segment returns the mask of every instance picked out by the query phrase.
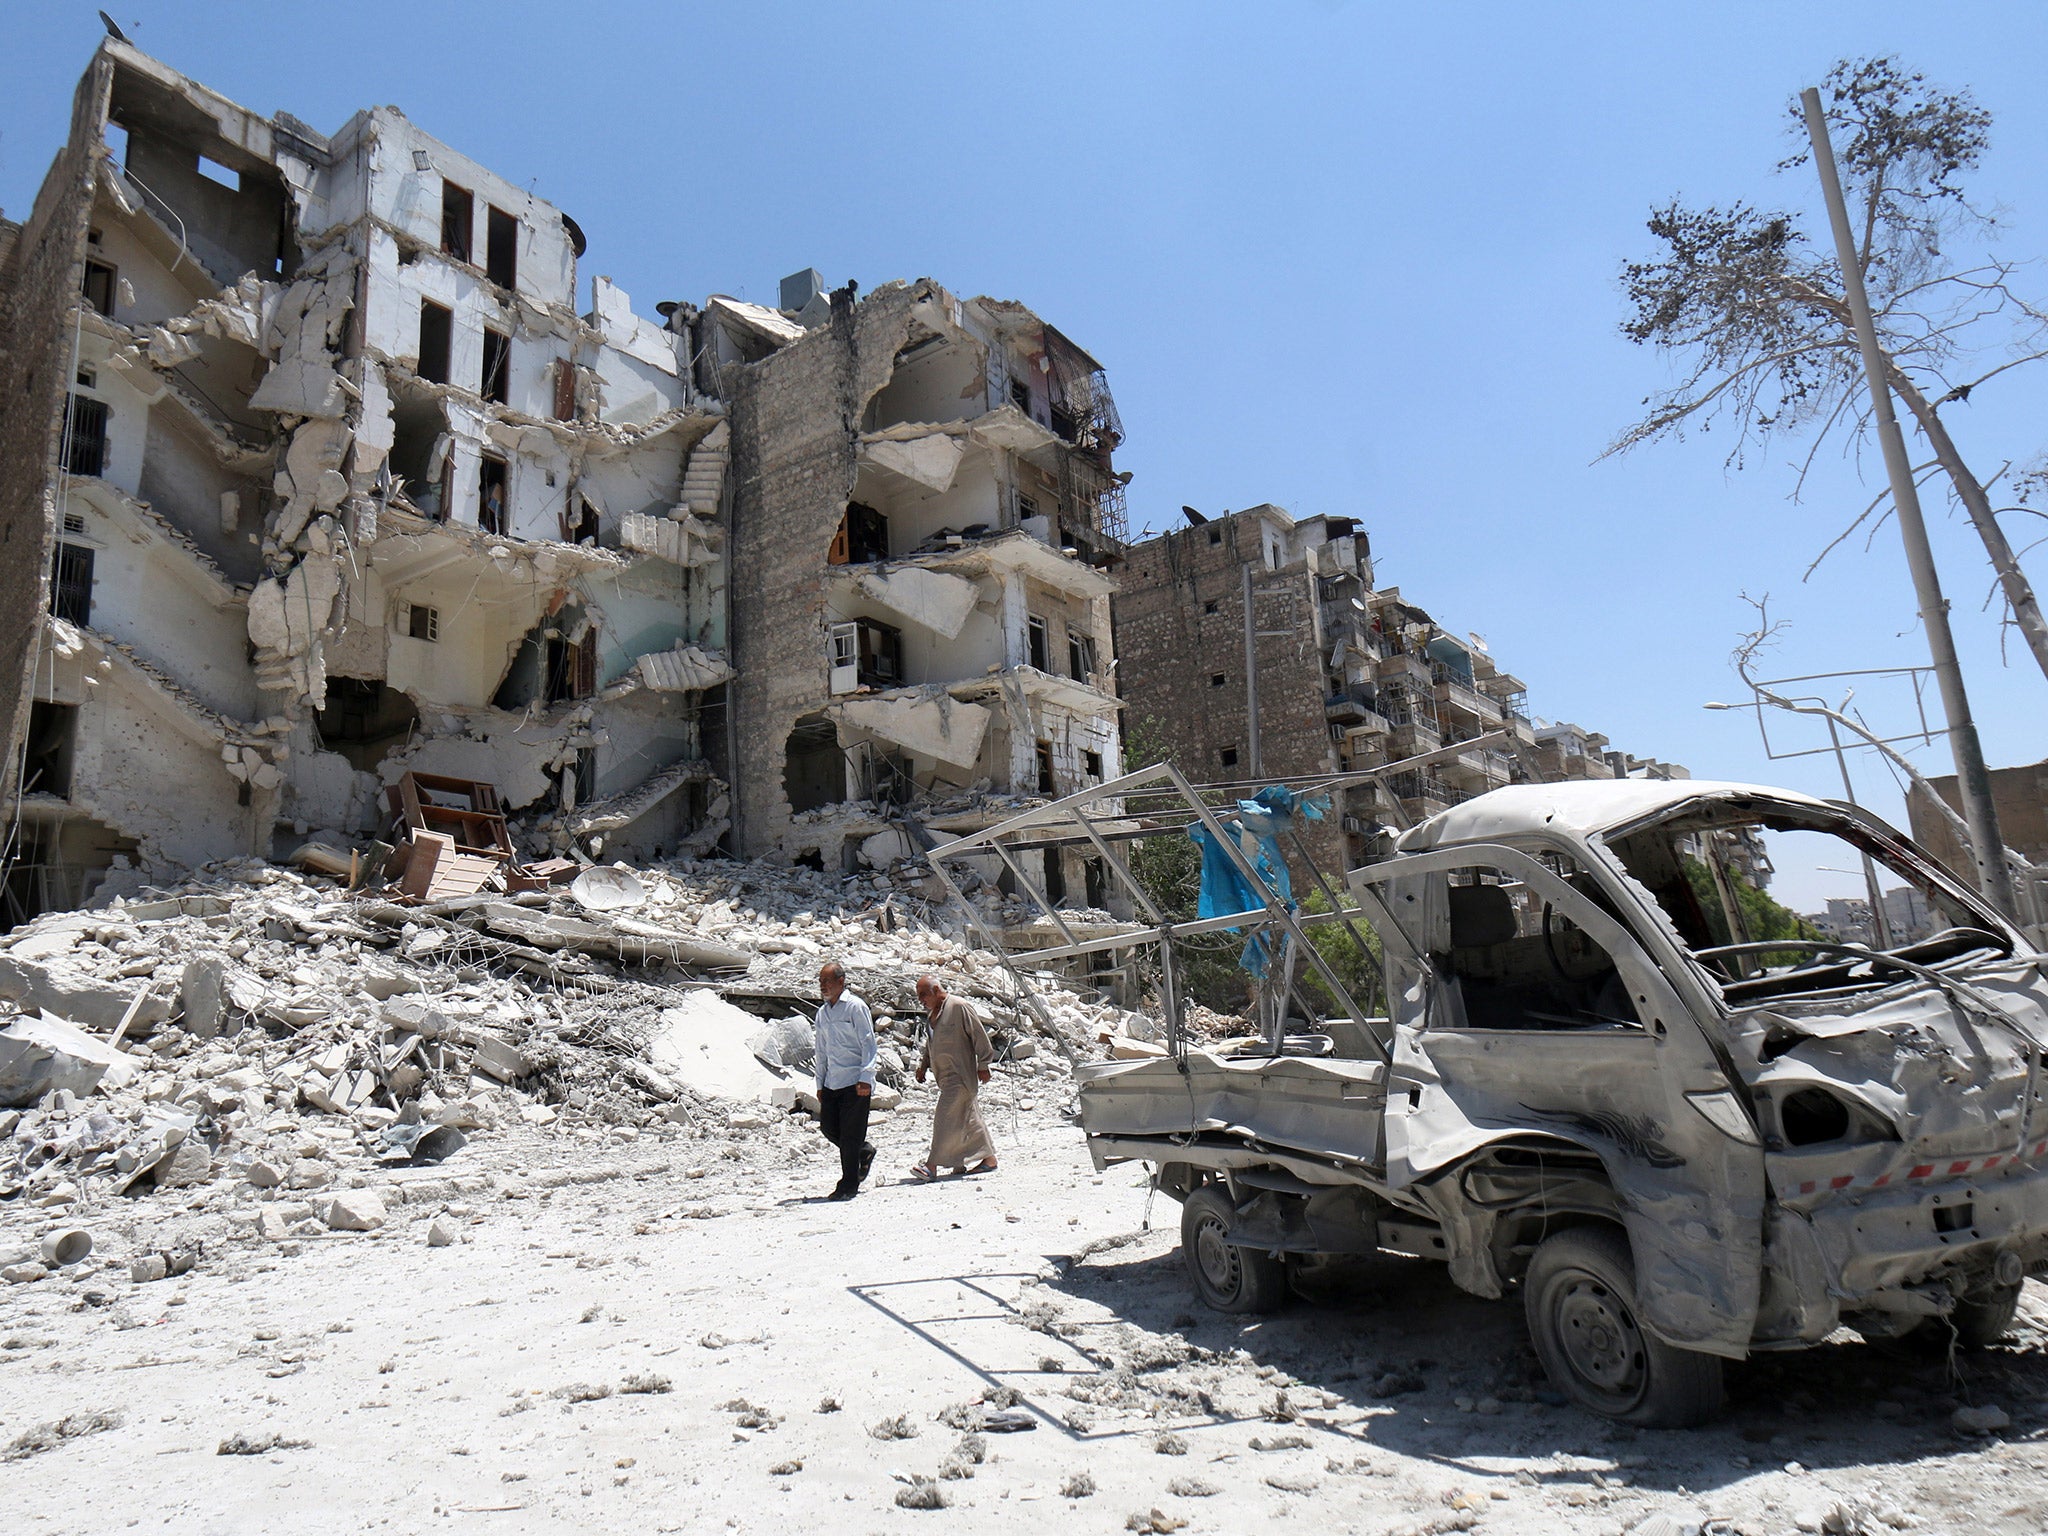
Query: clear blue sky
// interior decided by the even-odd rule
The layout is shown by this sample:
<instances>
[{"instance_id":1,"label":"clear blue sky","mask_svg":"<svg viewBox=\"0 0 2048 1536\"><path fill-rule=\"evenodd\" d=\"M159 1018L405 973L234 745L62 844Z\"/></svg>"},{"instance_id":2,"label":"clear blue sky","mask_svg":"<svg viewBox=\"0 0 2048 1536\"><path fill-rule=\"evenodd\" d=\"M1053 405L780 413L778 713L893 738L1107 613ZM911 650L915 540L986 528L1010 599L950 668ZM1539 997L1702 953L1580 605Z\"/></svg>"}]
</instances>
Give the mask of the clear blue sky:
<instances>
[{"instance_id":1,"label":"clear blue sky","mask_svg":"<svg viewBox=\"0 0 2048 1536\"><path fill-rule=\"evenodd\" d=\"M1725 658L1749 617L1737 594L1768 591L1793 629L1776 662L1783 673L1925 661L1895 534L1837 555L1806 585L1800 571L1871 491L1837 458L1790 504L1789 446L1730 473L1722 434L1593 462L1666 375L1661 360L1619 339L1618 264L1647 249L1643 215L1662 198L1812 202L1805 174L1779 176L1789 99L1842 55L1890 52L1942 84L1969 85L1996 116L1993 149L1976 187L2008 212L2007 254L2036 259L2048 226L2048 101L2040 87L2048 8L1992 6L1174 4L619 5L164 4L119 0L113 12L139 45L256 110L285 109L329 131L360 106L392 102L433 133L572 212L592 241L584 270L620 280L640 307L722 291L772 303L780 275L813 264L833 283L918 277L1026 301L1105 361L1127 427L1133 517L1164 527L1184 502L1209 511L1266 502L1365 519L1381 573L1454 630L1477 630L1531 689L1532 708L1710 776L1754 778L1835 794L1831 761L1765 762L1748 717L1699 709L1739 691ZM13 7L0 68L0 207L21 215L61 137L71 88L102 31L91 5ZM1936 501L1929 510L1989 756L1999 765L2048 757L2047 684L2017 646L2007 665L1983 602L1989 572L1969 530ZM2048 450L2048 364L1987 387L1955 425L1983 467ZM1851 881L1797 874L1782 892L1800 904ZM1890 815L1899 803L1873 765L1858 767L1870 799Z\"/></svg>"}]
</instances>

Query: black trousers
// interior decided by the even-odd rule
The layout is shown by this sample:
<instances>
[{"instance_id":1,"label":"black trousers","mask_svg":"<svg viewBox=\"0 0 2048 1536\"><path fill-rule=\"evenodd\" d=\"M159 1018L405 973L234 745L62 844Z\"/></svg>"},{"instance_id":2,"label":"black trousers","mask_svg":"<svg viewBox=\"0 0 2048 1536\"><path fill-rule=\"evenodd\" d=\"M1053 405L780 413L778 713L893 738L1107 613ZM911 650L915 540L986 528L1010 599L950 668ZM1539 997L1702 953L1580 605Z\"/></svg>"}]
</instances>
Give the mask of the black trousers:
<instances>
[{"instance_id":1,"label":"black trousers","mask_svg":"<svg viewBox=\"0 0 2048 1536\"><path fill-rule=\"evenodd\" d=\"M821 1130L827 1140L839 1147L841 1166L840 1190L853 1191L860 1185L862 1157L873 1150L866 1140L872 1098L858 1092L855 1086L840 1089L824 1088L819 1091Z\"/></svg>"}]
</instances>

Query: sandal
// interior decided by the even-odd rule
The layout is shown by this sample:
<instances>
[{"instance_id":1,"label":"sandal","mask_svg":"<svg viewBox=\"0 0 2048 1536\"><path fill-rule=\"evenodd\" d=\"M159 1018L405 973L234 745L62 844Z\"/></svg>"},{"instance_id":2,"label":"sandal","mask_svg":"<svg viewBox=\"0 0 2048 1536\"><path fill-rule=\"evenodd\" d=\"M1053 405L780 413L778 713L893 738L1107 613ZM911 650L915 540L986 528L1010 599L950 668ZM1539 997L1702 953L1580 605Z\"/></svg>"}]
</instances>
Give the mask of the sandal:
<instances>
[{"instance_id":1,"label":"sandal","mask_svg":"<svg viewBox=\"0 0 2048 1536\"><path fill-rule=\"evenodd\" d=\"M912 1166L909 1172L911 1178L917 1182L933 1182L937 1177L937 1173L930 1165L921 1162Z\"/></svg>"},{"instance_id":2,"label":"sandal","mask_svg":"<svg viewBox=\"0 0 2048 1536\"><path fill-rule=\"evenodd\" d=\"M994 1158L985 1158L964 1170L967 1175L978 1175L997 1172L998 1164Z\"/></svg>"}]
</instances>

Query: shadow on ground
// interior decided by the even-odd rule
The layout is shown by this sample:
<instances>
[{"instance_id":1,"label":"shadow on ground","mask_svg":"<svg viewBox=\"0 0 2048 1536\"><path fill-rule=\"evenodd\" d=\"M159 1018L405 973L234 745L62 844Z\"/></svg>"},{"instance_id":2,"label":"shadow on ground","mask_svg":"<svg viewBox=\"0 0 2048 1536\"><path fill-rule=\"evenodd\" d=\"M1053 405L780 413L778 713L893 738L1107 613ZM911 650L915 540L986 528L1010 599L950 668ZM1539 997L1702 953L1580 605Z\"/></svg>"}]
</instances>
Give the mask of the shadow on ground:
<instances>
[{"instance_id":1,"label":"shadow on ground","mask_svg":"<svg viewBox=\"0 0 2048 1536\"><path fill-rule=\"evenodd\" d=\"M1866 1342L1844 1330L1820 1347L1730 1364L1727 1408L1718 1423L1692 1431L1636 1430L1571 1408L1549 1384L1528 1344L1517 1297L1489 1303L1457 1291L1441 1266L1387 1256L1299 1270L1296 1300L1281 1314L1252 1320L1208 1313L1195 1302L1176 1250L1142 1256L1131 1246L1065 1265L1057 1279L1014 1293L1016 1277L964 1276L855 1290L993 1385L1015 1387L1047 1427L1079 1439L1155 1432L1160 1422L1126 1406L1152 1392L1172 1423L1263 1426L1278 1384L1260 1378L1264 1366L1336 1399L1336 1407L1304 1415L1310 1422L1354 1407L1370 1417L1345 1431L1368 1445L1484 1475L1564 1455L1620 1464L1638 1489L1705 1491L1793 1461L1815 1471L1887 1462L1906 1467L1965 1448L1949 1419L1961 1404L1997 1404L2013 1416L2012 1438L2048 1427L2048 1339L2025 1323L2012 1340L1986 1352L1952 1355L1931 1341ZM1096 1427L1071 1412L1067 1388L1121 1370L1129 1371L1133 1392ZM951 1287L959 1299L927 1319L906 1305L919 1287ZM1189 1392L1184 1379L1220 1366L1239 1390ZM1546 1483L1593 1477L1551 1463Z\"/></svg>"}]
</instances>

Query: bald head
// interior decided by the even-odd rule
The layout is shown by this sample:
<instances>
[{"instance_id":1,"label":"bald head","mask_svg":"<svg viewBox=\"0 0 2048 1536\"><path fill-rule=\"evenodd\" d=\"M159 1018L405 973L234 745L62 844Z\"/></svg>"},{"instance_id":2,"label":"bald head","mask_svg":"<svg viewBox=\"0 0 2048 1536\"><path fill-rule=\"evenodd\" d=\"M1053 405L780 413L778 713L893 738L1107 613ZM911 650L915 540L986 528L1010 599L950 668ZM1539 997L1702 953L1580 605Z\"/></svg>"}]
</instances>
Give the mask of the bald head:
<instances>
[{"instance_id":1,"label":"bald head","mask_svg":"<svg viewBox=\"0 0 2048 1536\"><path fill-rule=\"evenodd\" d=\"M918 998L928 1009L934 1010L944 1002L946 995L945 990L935 977L928 973L920 975L916 980L915 991Z\"/></svg>"}]
</instances>

